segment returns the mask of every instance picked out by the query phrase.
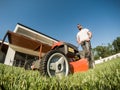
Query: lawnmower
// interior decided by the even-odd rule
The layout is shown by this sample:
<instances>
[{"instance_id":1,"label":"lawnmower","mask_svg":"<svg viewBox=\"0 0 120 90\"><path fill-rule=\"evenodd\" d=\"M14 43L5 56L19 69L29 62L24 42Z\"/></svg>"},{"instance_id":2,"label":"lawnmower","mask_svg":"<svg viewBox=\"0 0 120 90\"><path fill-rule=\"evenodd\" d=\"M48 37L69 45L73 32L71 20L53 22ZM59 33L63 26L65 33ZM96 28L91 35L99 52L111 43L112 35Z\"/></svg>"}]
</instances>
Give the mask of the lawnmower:
<instances>
[{"instance_id":1,"label":"lawnmower","mask_svg":"<svg viewBox=\"0 0 120 90\"><path fill-rule=\"evenodd\" d=\"M84 57L84 53L83 52L78 50L78 49L79 48L74 45L69 43L63 42L58 42L56 43L52 46L50 51L49 51L40 59L33 62L29 61L30 62L26 62L25 67L25 69L33 69L33 70L37 69L42 75L46 75L50 77L57 76L61 77L62 76L66 76L72 73L72 74L74 73L87 71L89 68L89 61Z\"/></svg>"}]
</instances>

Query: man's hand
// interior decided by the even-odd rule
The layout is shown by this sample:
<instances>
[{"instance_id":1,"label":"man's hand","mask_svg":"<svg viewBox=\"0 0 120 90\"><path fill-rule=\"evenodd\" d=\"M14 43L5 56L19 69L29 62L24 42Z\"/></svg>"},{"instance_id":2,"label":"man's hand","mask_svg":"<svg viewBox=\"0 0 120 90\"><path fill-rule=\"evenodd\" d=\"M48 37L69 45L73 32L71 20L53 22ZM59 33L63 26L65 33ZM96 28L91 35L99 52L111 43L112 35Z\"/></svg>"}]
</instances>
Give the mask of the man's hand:
<instances>
[{"instance_id":1,"label":"man's hand","mask_svg":"<svg viewBox=\"0 0 120 90\"><path fill-rule=\"evenodd\" d=\"M86 41L90 41L90 38L89 38L87 39L86 40Z\"/></svg>"}]
</instances>

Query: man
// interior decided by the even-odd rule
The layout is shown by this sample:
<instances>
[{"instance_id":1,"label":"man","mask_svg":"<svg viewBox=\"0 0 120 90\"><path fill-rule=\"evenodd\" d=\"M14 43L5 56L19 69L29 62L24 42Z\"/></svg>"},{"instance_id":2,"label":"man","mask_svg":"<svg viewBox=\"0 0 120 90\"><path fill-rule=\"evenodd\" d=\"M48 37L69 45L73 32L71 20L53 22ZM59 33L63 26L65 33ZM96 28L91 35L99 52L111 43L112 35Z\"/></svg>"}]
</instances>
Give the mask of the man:
<instances>
[{"instance_id":1,"label":"man","mask_svg":"<svg viewBox=\"0 0 120 90\"><path fill-rule=\"evenodd\" d=\"M83 26L79 24L78 23L77 27L79 31L77 34L77 41L79 45L81 45L82 48L85 56L84 57L88 59L89 63L89 67L92 68L92 55L91 57L92 54L91 49L91 45L90 41L92 37L92 34L89 30L89 29L81 27Z\"/></svg>"}]
</instances>

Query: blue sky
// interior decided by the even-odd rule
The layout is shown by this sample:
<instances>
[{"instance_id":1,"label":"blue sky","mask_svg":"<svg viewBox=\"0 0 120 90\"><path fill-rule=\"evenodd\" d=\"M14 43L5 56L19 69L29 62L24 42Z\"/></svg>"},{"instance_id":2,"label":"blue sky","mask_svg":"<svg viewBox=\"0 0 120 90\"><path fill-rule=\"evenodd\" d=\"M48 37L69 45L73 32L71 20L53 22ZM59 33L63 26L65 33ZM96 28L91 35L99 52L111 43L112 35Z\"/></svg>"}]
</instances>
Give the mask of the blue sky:
<instances>
[{"instance_id":1,"label":"blue sky","mask_svg":"<svg viewBox=\"0 0 120 90\"><path fill-rule=\"evenodd\" d=\"M20 23L36 30L52 37L59 40L64 41L77 45L76 40L76 35L78 31L77 26L78 22L79 23L83 25L83 27L87 28L93 33L93 37L91 41L93 47L95 47L99 45L107 45L107 44L112 42L116 37L120 36L120 0L0 0L0 39L3 39L3 37L7 31L8 30L9 30L13 31L17 23Z\"/></svg>"}]
</instances>

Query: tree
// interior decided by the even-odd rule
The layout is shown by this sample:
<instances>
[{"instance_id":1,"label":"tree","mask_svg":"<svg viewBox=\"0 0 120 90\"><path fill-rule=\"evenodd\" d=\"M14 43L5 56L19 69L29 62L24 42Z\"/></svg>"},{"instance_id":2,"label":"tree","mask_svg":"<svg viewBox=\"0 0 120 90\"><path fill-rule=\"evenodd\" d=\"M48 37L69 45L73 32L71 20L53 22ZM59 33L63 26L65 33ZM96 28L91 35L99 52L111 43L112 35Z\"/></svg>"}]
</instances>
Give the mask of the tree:
<instances>
[{"instance_id":1,"label":"tree","mask_svg":"<svg viewBox=\"0 0 120 90\"><path fill-rule=\"evenodd\" d=\"M115 53L119 53L120 51L120 37L117 37L113 42L112 44L114 48Z\"/></svg>"},{"instance_id":2,"label":"tree","mask_svg":"<svg viewBox=\"0 0 120 90\"><path fill-rule=\"evenodd\" d=\"M94 53L94 58L95 60L100 58L101 56L103 58L114 54L113 50L114 52L113 46L109 43L108 42L108 46L97 46L97 47L93 49Z\"/></svg>"},{"instance_id":3,"label":"tree","mask_svg":"<svg viewBox=\"0 0 120 90\"><path fill-rule=\"evenodd\" d=\"M109 43L108 44L107 48L108 50L108 54L109 56L115 54L113 45Z\"/></svg>"},{"instance_id":4,"label":"tree","mask_svg":"<svg viewBox=\"0 0 120 90\"><path fill-rule=\"evenodd\" d=\"M102 57L102 58L115 54L120 52L120 37L117 37L112 43L111 45L109 42L107 46L103 46L102 44L102 46L98 46L93 49L94 53L94 59L96 60L100 58L98 57Z\"/></svg>"},{"instance_id":5,"label":"tree","mask_svg":"<svg viewBox=\"0 0 120 90\"><path fill-rule=\"evenodd\" d=\"M96 46L98 47L94 48L94 53L95 59L99 59L97 58L101 57L103 58L107 56L107 47L105 46Z\"/></svg>"}]
</instances>

